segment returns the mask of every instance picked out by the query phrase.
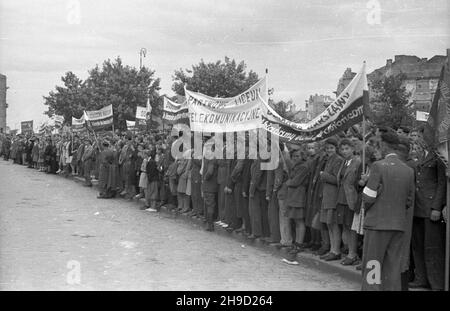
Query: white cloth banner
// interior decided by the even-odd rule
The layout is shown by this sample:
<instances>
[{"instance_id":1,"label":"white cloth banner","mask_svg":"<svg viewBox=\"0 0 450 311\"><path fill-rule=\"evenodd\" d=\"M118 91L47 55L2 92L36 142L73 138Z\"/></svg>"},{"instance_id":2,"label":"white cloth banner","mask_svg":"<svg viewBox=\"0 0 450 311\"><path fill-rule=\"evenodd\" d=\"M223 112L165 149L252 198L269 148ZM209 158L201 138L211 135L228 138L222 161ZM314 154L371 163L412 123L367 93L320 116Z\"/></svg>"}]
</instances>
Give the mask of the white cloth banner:
<instances>
[{"instance_id":1,"label":"white cloth banner","mask_svg":"<svg viewBox=\"0 0 450 311\"><path fill-rule=\"evenodd\" d=\"M209 96L199 93L190 91L185 88L186 100L188 106L190 107L194 105L200 105L215 109L220 109L230 107L234 107L246 104L250 102L259 101L259 95L264 99L262 100L268 101L267 80L265 76L264 78L260 79L257 83L244 92L234 97L226 98L217 98Z\"/></svg>"},{"instance_id":2,"label":"white cloth banner","mask_svg":"<svg viewBox=\"0 0 450 311\"><path fill-rule=\"evenodd\" d=\"M418 121L422 121L426 122L428 120L429 114L428 112L420 111L416 111L416 120Z\"/></svg>"},{"instance_id":3,"label":"white cloth banner","mask_svg":"<svg viewBox=\"0 0 450 311\"><path fill-rule=\"evenodd\" d=\"M368 96L367 78L365 72L365 63L361 70L332 104L328 106L326 110L309 122L303 123L292 122L280 116L267 102L267 82L265 77L256 84L238 96L230 98L214 98L206 95L185 90L189 113L190 126L193 131L216 132L227 132L244 131L263 128L287 140L299 142L326 138L355 124L361 122L364 110L363 105Z\"/></svg>"},{"instance_id":4,"label":"white cloth banner","mask_svg":"<svg viewBox=\"0 0 450 311\"><path fill-rule=\"evenodd\" d=\"M365 71L365 62L361 70L352 80L340 95L320 114L310 121L305 123L298 123L290 121L282 117L269 106L266 101L262 101L265 105L264 112L267 117L273 121L276 121L297 130L308 131L314 131L332 123L340 117L340 112L346 109L356 101L362 99L364 91L368 91L367 77Z\"/></svg>"},{"instance_id":5,"label":"white cloth banner","mask_svg":"<svg viewBox=\"0 0 450 311\"><path fill-rule=\"evenodd\" d=\"M83 126L85 123L85 114L82 114L84 115L80 118L79 119L72 117L72 126Z\"/></svg>"},{"instance_id":6,"label":"white cloth banner","mask_svg":"<svg viewBox=\"0 0 450 311\"><path fill-rule=\"evenodd\" d=\"M53 117L55 126L59 128L62 127L62 123L63 124L65 120L64 116L60 115L54 115Z\"/></svg>"},{"instance_id":7,"label":"white cloth banner","mask_svg":"<svg viewBox=\"0 0 450 311\"><path fill-rule=\"evenodd\" d=\"M147 112L148 112L146 107L137 106L136 109L136 119L140 119L144 120L147 119Z\"/></svg>"},{"instance_id":8,"label":"white cloth banner","mask_svg":"<svg viewBox=\"0 0 450 311\"><path fill-rule=\"evenodd\" d=\"M114 117L113 116L113 112L112 105L109 105L105 107L95 111L85 111L85 117L87 121L96 121Z\"/></svg>"},{"instance_id":9,"label":"white cloth banner","mask_svg":"<svg viewBox=\"0 0 450 311\"><path fill-rule=\"evenodd\" d=\"M72 117L72 129L73 131L78 132L82 131L85 127L84 128L85 122L85 114L83 114L81 118L77 119L77 118Z\"/></svg>"},{"instance_id":10,"label":"white cloth banner","mask_svg":"<svg viewBox=\"0 0 450 311\"><path fill-rule=\"evenodd\" d=\"M127 129L130 130L131 130L135 129L136 125L136 121L132 121L126 120Z\"/></svg>"},{"instance_id":11,"label":"white cloth banner","mask_svg":"<svg viewBox=\"0 0 450 311\"><path fill-rule=\"evenodd\" d=\"M166 97L164 97L164 101L163 110L167 112L176 113L183 109L186 109L187 107L187 101L184 102L180 104L172 101Z\"/></svg>"},{"instance_id":12,"label":"white cloth banner","mask_svg":"<svg viewBox=\"0 0 450 311\"><path fill-rule=\"evenodd\" d=\"M193 105L189 106L189 114L190 126L193 131L208 132L230 132L251 130L260 127L261 125L262 104L258 96L258 99L243 105L218 109L214 109L203 105Z\"/></svg>"}]
</instances>

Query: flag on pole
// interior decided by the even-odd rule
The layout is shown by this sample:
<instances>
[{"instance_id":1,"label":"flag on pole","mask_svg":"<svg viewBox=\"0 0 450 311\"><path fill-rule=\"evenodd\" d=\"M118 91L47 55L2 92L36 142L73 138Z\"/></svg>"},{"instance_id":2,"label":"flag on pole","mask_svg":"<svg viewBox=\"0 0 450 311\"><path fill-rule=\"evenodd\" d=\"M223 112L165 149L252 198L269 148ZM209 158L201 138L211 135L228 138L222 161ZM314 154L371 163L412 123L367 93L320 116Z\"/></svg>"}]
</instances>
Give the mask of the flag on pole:
<instances>
[{"instance_id":1,"label":"flag on pole","mask_svg":"<svg viewBox=\"0 0 450 311\"><path fill-rule=\"evenodd\" d=\"M56 115L56 113L53 117L54 125L56 129L61 129L63 126L65 120L64 116L60 115Z\"/></svg>"},{"instance_id":2,"label":"flag on pole","mask_svg":"<svg viewBox=\"0 0 450 311\"><path fill-rule=\"evenodd\" d=\"M432 104L427 122L424 131L424 139L432 149L434 149L441 159L448 165L448 149L446 148L450 135L449 129L450 123L450 69L447 61L442 68L437 88L433 98Z\"/></svg>"},{"instance_id":3,"label":"flag on pole","mask_svg":"<svg viewBox=\"0 0 450 311\"><path fill-rule=\"evenodd\" d=\"M85 117L85 113L83 113L82 117L78 119L73 117L72 118L72 131L75 132L81 132L85 127L85 122L86 124Z\"/></svg>"},{"instance_id":4,"label":"flag on pole","mask_svg":"<svg viewBox=\"0 0 450 311\"><path fill-rule=\"evenodd\" d=\"M150 103L150 95L147 100L146 111L146 118L149 119L151 118L152 107Z\"/></svg>"}]
</instances>

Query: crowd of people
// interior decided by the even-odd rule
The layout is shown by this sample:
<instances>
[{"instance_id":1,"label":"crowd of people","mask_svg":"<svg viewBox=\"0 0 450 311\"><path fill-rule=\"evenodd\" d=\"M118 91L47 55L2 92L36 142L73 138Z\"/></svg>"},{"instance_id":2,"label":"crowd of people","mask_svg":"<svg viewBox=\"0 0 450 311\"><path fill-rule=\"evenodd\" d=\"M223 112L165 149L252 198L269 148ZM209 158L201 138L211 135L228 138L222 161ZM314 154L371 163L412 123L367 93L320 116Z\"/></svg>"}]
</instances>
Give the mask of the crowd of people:
<instances>
[{"instance_id":1,"label":"crowd of people","mask_svg":"<svg viewBox=\"0 0 450 311\"><path fill-rule=\"evenodd\" d=\"M220 226L283 249L291 262L301 252L312 252L324 261L336 261L363 271L362 288L368 290L405 290L412 287L426 287L436 290L444 290L446 198L446 167L432 149L424 142L422 129L394 128L373 128L364 145L360 135L352 132L320 141L300 145L280 144L280 160L276 169L261 170L262 159L218 159L210 157L192 158L192 150L188 150L178 157L172 157L171 145L178 138L167 132L133 134L129 132L97 136L87 134L38 136L24 135L1 135L0 151L5 159L51 174L77 175L85 179L84 186L92 186L91 178L98 179L99 199L107 199L120 196L129 200L146 198L142 209L151 212L158 212L162 206L190 216L203 219L206 231L213 231L215 226ZM380 268L379 277L376 273L377 263Z\"/></svg>"}]
</instances>

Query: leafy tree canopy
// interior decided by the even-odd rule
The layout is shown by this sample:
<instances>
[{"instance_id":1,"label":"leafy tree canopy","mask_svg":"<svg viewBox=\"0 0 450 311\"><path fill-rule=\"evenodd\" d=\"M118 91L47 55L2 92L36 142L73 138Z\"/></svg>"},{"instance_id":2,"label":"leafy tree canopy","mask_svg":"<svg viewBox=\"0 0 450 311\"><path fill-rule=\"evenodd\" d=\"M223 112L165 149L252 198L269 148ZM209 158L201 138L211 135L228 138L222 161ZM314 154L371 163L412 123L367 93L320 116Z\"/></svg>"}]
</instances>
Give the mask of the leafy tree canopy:
<instances>
[{"instance_id":1,"label":"leafy tree canopy","mask_svg":"<svg viewBox=\"0 0 450 311\"><path fill-rule=\"evenodd\" d=\"M225 57L225 62L219 60L215 62L207 63L202 59L199 64L193 65L191 69L180 69L175 71L173 78L173 84L172 89L176 94L184 96L184 85L191 91L199 92L212 97L233 97L246 90L258 81L258 75L252 71L246 72L246 65L242 60L239 64L233 59Z\"/></svg>"},{"instance_id":2,"label":"leafy tree canopy","mask_svg":"<svg viewBox=\"0 0 450 311\"><path fill-rule=\"evenodd\" d=\"M114 114L114 123L116 128L121 129L126 129L126 120L134 120L135 116L136 106L146 106L148 96L152 107L152 114L160 116L162 112L162 105L159 97L160 83L160 79L154 77L154 72L144 66L139 70L134 67L123 64L119 56L114 61L108 60L103 63L101 67L97 66L87 72L90 74L84 82L73 73L68 71L62 78L64 86L56 86L55 91L51 91L48 96L44 96L44 104L49 107L45 113L50 117L56 114L65 116L66 123L70 123L72 116L79 118L83 114L83 110L97 110L112 103Z\"/></svg>"},{"instance_id":3,"label":"leafy tree canopy","mask_svg":"<svg viewBox=\"0 0 450 311\"><path fill-rule=\"evenodd\" d=\"M372 95L370 101L371 106L374 112L373 120L375 124L396 128L400 126L411 126L414 120L412 108L408 106L410 94L406 89L403 84L405 77L401 72L400 74L388 76L374 82L371 89Z\"/></svg>"}]
</instances>

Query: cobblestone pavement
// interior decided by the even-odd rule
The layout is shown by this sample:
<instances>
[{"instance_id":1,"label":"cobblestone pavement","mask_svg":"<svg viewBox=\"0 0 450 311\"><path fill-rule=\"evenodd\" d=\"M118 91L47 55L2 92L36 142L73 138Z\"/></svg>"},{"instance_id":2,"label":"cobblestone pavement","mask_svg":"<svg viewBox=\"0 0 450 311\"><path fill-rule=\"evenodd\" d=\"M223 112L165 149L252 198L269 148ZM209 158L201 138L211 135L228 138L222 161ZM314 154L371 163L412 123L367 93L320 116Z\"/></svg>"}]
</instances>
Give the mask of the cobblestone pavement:
<instances>
[{"instance_id":1,"label":"cobblestone pavement","mask_svg":"<svg viewBox=\"0 0 450 311\"><path fill-rule=\"evenodd\" d=\"M206 232L200 227L165 214L151 213L139 210L137 203L120 199L99 200L95 189L83 187L78 183L60 176L44 174L0 159L0 289L5 290L359 290L359 284L353 283L338 276L321 272L303 265L291 266L282 263L279 258L250 246L245 246L235 240ZM76 275L78 264L80 273L79 285Z\"/></svg>"}]
</instances>

